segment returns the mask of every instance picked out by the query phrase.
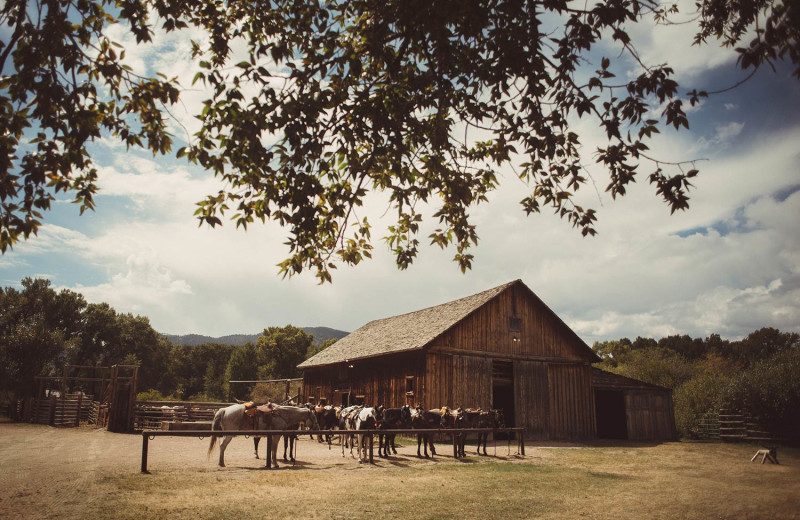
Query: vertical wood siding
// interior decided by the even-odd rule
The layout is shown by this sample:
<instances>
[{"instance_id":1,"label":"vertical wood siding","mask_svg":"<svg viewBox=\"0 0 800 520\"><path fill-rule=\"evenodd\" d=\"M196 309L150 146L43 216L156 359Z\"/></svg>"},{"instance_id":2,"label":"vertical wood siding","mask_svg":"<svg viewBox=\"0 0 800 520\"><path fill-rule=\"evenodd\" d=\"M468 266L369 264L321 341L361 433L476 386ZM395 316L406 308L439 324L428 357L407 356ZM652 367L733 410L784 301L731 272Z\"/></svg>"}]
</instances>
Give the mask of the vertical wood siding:
<instances>
[{"instance_id":1,"label":"vertical wood siding","mask_svg":"<svg viewBox=\"0 0 800 520\"><path fill-rule=\"evenodd\" d=\"M595 422L593 396L591 389L591 367L587 365L565 364L548 364L548 378L550 393L549 439L556 440L577 440L595 438Z\"/></svg>"},{"instance_id":2,"label":"vertical wood siding","mask_svg":"<svg viewBox=\"0 0 800 520\"><path fill-rule=\"evenodd\" d=\"M487 353L494 353L506 358L534 357L580 361L589 361L594 359L590 350L539 300L522 286L512 286L482 307L478 309L432 343L432 348L444 350L453 349ZM513 317L520 319L520 332L510 331L508 320Z\"/></svg>"},{"instance_id":3,"label":"vertical wood siding","mask_svg":"<svg viewBox=\"0 0 800 520\"><path fill-rule=\"evenodd\" d=\"M413 398L424 398L425 360L424 352L415 352L410 354L401 354L351 362L353 368L343 367L343 364L317 368L312 368L304 370L304 398L313 395L316 399L325 398L332 404L339 405L341 403L333 397L340 395L339 391L350 391L353 397L363 395L365 404L370 405L383 405L387 407L395 407L407 404L406 391L407 376L413 376ZM315 395L319 387L319 395Z\"/></svg>"},{"instance_id":4,"label":"vertical wood siding","mask_svg":"<svg viewBox=\"0 0 800 520\"><path fill-rule=\"evenodd\" d=\"M446 403L442 403L441 406L447 405L453 408L482 408L486 410L492 408L492 360L488 358L456 355L452 357L453 366L452 387L452 400Z\"/></svg>"},{"instance_id":5,"label":"vertical wood siding","mask_svg":"<svg viewBox=\"0 0 800 520\"><path fill-rule=\"evenodd\" d=\"M550 401L547 363L521 360L514 363L515 383L515 408L516 426L526 427L526 435L529 439L538 440L548 440L548 430Z\"/></svg>"},{"instance_id":6,"label":"vertical wood siding","mask_svg":"<svg viewBox=\"0 0 800 520\"><path fill-rule=\"evenodd\" d=\"M671 396L670 392L664 392L629 390L625 392L628 439L633 440L675 440L675 431L674 414Z\"/></svg>"}]
</instances>

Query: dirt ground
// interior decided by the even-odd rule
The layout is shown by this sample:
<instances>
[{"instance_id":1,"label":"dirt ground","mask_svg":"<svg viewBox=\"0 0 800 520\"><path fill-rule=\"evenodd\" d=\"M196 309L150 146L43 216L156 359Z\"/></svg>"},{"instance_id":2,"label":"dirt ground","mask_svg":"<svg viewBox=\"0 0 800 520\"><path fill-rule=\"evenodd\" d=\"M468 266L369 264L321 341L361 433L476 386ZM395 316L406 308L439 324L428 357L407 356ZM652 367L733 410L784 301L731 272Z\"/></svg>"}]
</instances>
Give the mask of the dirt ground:
<instances>
[{"instance_id":1,"label":"dirt ground","mask_svg":"<svg viewBox=\"0 0 800 520\"><path fill-rule=\"evenodd\" d=\"M488 448L490 457L475 457L474 446L468 446L468 459L453 459L451 445L439 444L436 459L417 459L415 443L400 447L398 456L361 465L335 444L331 449L305 437L300 442L295 466L281 461L279 471L266 471L264 457L265 443L262 439L260 460L254 458L252 440L237 436L226 449L226 468L217 467L218 448L207 458L210 438L156 437L149 441L148 474L141 474L142 434L115 434L91 427L62 428L11 422L0 418L0 520L57 519L95 520L100 519L170 520L291 518L356 519L402 518L431 519L589 518L625 520L652 519L800 519L800 449L781 450L781 465L750 463L754 448L749 445L683 443L645 444L527 445L525 458L516 454L516 443L501 442ZM490 498L491 508L476 508ZM413 507L414 515L398 514Z\"/></svg>"},{"instance_id":2,"label":"dirt ground","mask_svg":"<svg viewBox=\"0 0 800 520\"><path fill-rule=\"evenodd\" d=\"M24 423L13 423L3 418L0 423L0 519L65 518L67 512L81 505L88 506L94 501L102 503L103 484L141 474L142 435L112 433L89 426L74 428L60 428ZM148 442L148 470L151 475L166 474L192 474L218 472L232 479L244 478L254 470L265 470L266 438L258 446L261 459L255 459L252 438L235 437L225 451L226 468L218 468L219 445L208 458L210 438L180 437L154 437ZM282 440L278 452L280 471L309 469L328 470L333 479L338 471L359 469L359 463L345 449L345 458L335 440L332 447L305 436L299 440L295 464L284 462ZM400 455L387 460L378 459L376 437L373 468L433 464L452 457L452 447L438 444L440 456L435 460L417 459L416 443L398 447ZM516 443L512 442L510 448L504 441L488 447L493 460L523 460L516 456Z\"/></svg>"}]
</instances>

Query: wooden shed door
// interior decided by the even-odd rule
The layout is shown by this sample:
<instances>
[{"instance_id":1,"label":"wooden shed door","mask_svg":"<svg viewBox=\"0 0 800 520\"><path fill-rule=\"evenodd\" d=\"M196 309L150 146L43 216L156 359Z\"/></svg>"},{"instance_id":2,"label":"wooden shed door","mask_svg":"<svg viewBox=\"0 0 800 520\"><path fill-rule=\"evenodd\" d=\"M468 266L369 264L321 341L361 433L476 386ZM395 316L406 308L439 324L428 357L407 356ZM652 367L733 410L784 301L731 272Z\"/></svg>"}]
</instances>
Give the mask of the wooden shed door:
<instances>
[{"instance_id":1,"label":"wooden shed door","mask_svg":"<svg viewBox=\"0 0 800 520\"><path fill-rule=\"evenodd\" d=\"M515 389L517 397L515 409L516 413L516 425L526 428L526 438L536 440L548 440L549 403L550 405L548 374L547 366L544 362L528 361L515 361L515 377L517 385Z\"/></svg>"},{"instance_id":2,"label":"wooden shed door","mask_svg":"<svg viewBox=\"0 0 800 520\"><path fill-rule=\"evenodd\" d=\"M453 408L457 407L472 408L481 407L485 409L491 406L491 387L492 365L491 359L474 356L453 355L452 390L453 402L448 405Z\"/></svg>"},{"instance_id":3,"label":"wooden shed door","mask_svg":"<svg viewBox=\"0 0 800 520\"><path fill-rule=\"evenodd\" d=\"M627 419L625 403L625 399L622 391L595 389L595 401L596 411L597 433L598 438L613 439L627 439Z\"/></svg>"},{"instance_id":4,"label":"wooden shed door","mask_svg":"<svg viewBox=\"0 0 800 520\"><path fill-rule=\"evenodd\" d=\"M514 380L513 361L505 361L493 360L492 395L492 408L503 411L506 427L515 427L515 403Z\"/></svg>"}]
</instances>

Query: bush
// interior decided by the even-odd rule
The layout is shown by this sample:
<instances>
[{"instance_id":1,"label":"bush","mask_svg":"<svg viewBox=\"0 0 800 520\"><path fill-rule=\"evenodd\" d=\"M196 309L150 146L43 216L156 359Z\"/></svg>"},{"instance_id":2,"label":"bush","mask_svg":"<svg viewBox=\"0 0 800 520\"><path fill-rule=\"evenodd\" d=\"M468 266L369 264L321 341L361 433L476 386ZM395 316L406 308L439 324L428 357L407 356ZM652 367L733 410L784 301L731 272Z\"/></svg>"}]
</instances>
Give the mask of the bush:
<instances>
[{"instance_id":1,"label":"bush","mask_svg":"<svg viewBox=\"0 0 800 520\"><path fill-rule=\"evenodd\" d=\"M795 441L800 441L800 349L794 348L776 354L771 358L759 362L732 379L723 399L725 406L739 410L748 415L773 434Z\"/></svg>"}]
</instances>

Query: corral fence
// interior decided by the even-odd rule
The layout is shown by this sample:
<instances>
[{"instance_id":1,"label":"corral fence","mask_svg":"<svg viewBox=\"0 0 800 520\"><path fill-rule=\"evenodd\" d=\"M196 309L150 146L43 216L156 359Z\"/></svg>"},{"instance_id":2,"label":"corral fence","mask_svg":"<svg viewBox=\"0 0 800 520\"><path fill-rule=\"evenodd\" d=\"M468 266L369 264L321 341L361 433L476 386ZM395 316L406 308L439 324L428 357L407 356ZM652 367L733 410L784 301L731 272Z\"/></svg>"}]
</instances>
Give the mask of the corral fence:
<instances>
[{"instance_id":1,"label":"corral fence","mask_svg":"<svg viewBox=\"0 0 800 520\"><path fill-rule=\"evenodd\" d=\"M58 427L76 427L82 424L96 425L98 427L106 427L108 419L108 405L95 400L93 395L78 393L64 395L52 394L45 397L21 399L11 403L7 411L7 416L14 420Z\"/></svg>"},{"instance_id":2,"label":"corral fence","mask_svg":"<svg viewBox=\"0 0 800 520\"><path fill-rule=\"evenodd\" d=\"M35 396L15 400L11 402L7 411L12 420L44 424L61 427L78 426L82 423L94 425L118 432L131 431L136 387L139 367L135 365L115 365L110 367L92 366L66 365L61 376L43 376L35 378L38 387Z\"/></svg>"},{"instance_id":3,"label":"corral fence","mask_svg":"<svg viewBox=\"0 0 800 520\"><path fill-rule=\"evenodd\" d=\"M374 463L374 436L380 434L394 434L406 436L425 434L442 435L451 437L453 448L453 458L459 458L457 443L458 436L462 434L479 433L491 433L495 435L501 433L515 435L508 435L509 447L512 437L517 438L517 455L525 456L524 428L517 427L513 428L474 428L452 429L420 429L352 430L258 430L220 431L173 431L155 430L142 432L141 473L148 473L149 441L159 437L197 437L201 439L208 437L243 436L257 436L266 437L267 445L266 468L272 469L272 443L277 441L278 437L284 435L312 435L343 434L364 435L367 449L369 463Z\"/></svg>"},{"instance_id":4,"label":"corral fence","mask_svg":"<svg viewBox=\"0 0 800 520\"><path fill-rule=\"evenodd\" d=\"M701 414L698 418L698 423L696 435L699 439L704 440L731 442L749 442L765 444L772 444L786 441L781 436L769 431L747 415L737 410L727 409L721 409L717 411L712 411Z\"/></svg>"},{"instance_id":5,"label":"corral fence","mask_svg":"<svg viewBox=\"0 0 800 520\"><path fill-rule=\"evenodd\" d=\"M214 415L216 411L235 403L211 402L156 401L136 401L134 411L134 430L138 431L155 429L162 430L210 430Z\"/></svg>"}]
</instances>

